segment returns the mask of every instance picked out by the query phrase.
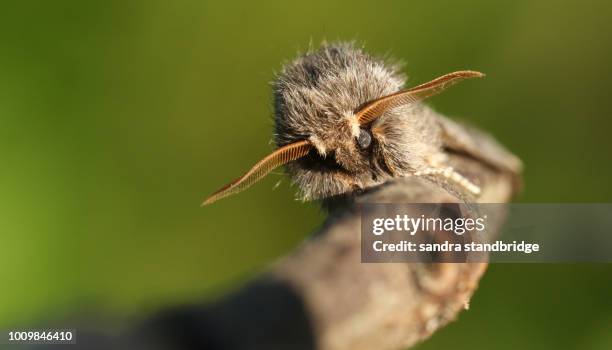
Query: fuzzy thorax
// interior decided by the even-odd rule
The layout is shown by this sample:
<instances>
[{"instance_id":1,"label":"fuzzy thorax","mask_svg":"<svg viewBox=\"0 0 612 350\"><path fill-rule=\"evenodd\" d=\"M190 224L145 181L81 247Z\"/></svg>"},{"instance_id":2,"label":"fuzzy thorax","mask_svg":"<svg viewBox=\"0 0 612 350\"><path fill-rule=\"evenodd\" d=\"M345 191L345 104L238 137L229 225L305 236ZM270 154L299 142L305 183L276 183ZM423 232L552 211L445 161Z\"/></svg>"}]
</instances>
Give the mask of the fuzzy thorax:
<instances>
[{"instance_id":1,"label":"fuzzy thorax","mask_svg":"<svg viewBox=\"0 0 612 350\"><path fill-rule=\"evenodd\" d=\"M364 188L379 183L383 177L390 174L389 167L372 157L385 152L374 136L374 145L369 149L360 149L356 141L362 128L355 118L355 113L368 102L398 91L403 87L405 79L396 65L371 57L352 44L342 43L338 44L324 44L319 50L306 53L285 66L274 84L274 99L277 145L281 146L303 139L309 139L315 148L306 158L291 163L287 167L290 174L301 190L301 198L306 200L326 197ZM396 164L391 164L391 168L397 168ZM384 120L380 127L385 127ZM387 145L387 150L394 146ZM394 119L392 115L387 120Z\"/></svg>"}]
</instances>

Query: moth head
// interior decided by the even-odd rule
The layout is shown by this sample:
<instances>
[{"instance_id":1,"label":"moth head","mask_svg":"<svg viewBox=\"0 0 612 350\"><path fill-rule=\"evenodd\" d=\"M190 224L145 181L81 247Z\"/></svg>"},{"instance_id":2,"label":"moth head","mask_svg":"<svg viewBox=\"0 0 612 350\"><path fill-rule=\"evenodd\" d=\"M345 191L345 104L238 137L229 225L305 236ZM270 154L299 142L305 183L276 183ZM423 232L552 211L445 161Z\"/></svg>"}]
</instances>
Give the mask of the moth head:
<instances>
[{"instance_id":1,"label":"moth head","mask_svg":"<svg viewBox=\"0 0 612 350\"><path fill-rule=\"evenodd\" d=\"M372 142L370 131L362 128L353 114L346 117L338 119L333 127L328 127L317 130L307 138L313 146L313 154L311 154L313 169L319 167L324 168L325 165L350 173L358 173L363 171L369 167L368 157Z\"/></svg>"},{"instance_id":2,"label":"moth head","mask_svg":"<svg viewBox=\"0 0 612 350\"><path fill-rule=\"evenodd\" d=\"M454 84L465 79L484 76L484 74L474 71L458 71L444 75L429 82L376 99L367 103L346 119L333 130L326 130L282 146L258 162L244 174L226 185L206 198L202 205L207 205L225 197L241 192L261 179L274 169L284 165L294 166L296 162L300 162L302 166L309 167L321 173L330 172L349 178L363 172L371 163L371 159L374 155L372 149L377 141L377 135L371 129L373 122L387 111L399 107L412 104L439 93ZM301 176L309 176L303 172Z\"/></svg>"}]
</instances>

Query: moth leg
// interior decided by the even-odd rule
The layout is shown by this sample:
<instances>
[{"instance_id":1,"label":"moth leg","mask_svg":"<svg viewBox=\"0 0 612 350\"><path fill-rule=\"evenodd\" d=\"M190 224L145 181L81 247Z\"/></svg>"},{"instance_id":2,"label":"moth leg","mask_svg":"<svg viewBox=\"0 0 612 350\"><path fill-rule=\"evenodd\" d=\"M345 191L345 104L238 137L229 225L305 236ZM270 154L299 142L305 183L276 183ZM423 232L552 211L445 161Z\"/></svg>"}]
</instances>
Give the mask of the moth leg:
<instances>
[{"instance_id":1,"label":"moth leg","mask_svg":"<svg viewBox=\"0 0 612 350\"><path fill-rule=\"evenodd\" d=\"M447 180L457 185L471 193L478 196L481 192L481 188L462 175L454 170L452 167L429 167L422 170L414 173L415 176L421 176L436 175L441 176Z\"/></svg>"}]
</instances>

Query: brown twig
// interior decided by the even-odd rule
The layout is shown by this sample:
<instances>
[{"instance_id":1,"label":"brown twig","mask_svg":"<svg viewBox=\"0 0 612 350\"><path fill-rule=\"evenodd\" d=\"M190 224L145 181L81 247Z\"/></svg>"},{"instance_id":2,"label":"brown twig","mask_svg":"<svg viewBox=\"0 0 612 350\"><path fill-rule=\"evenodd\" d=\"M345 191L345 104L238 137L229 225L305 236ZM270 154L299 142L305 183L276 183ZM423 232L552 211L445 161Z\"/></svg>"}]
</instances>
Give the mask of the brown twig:
<instances>
[{"instance_id":1,"label":"brown twig","mask_svg":"<svg viewBox=\"0 0 612 350\"><path fill-rule=\"evenodd\" d=\"M414 177L395 181L356 197L327 203L333 210L323 227L295 251L279 261L267 272L235 293L212 305L192 306L167 313L143 328L156 337L158 346L163 340L173 345L182 344L187 348L226 349L317 349L329 350L404 349L432 335L435 331L455 318L460 311L466 308L486 268L486 263L449 263L445 264L401 263L364 264L360 262L360 225L359 202L414 203L462 202L463 195L446 184L436 183L423 178ZM454 155L453 159L454 167L474 180L484 190L478 200L487 203L508 201L515 190L516 179L510 175L493 169L464 156Z\"/></svg>"}]
</instances>

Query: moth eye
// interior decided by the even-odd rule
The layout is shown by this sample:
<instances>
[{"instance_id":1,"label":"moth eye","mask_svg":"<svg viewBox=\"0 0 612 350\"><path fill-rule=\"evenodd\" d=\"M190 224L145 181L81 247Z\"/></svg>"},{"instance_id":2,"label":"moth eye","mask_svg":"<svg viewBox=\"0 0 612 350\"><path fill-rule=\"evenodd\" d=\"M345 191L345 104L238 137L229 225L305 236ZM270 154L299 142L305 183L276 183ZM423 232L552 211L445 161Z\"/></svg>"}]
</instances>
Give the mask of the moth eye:
<instances>
[{"instance_id":1,"label":"moth eye","mask_svg":"<svg viewBox=\"0 0 612 350\"><path fill-rule=\"evenodd\" d=\"M360 132L358 137L357 138L357 142L360 148L364 150L368 148L371 145L372 141L372 137L369 131L363 130L365 129L360 129Z\"/></svg>"}]
</instances>

